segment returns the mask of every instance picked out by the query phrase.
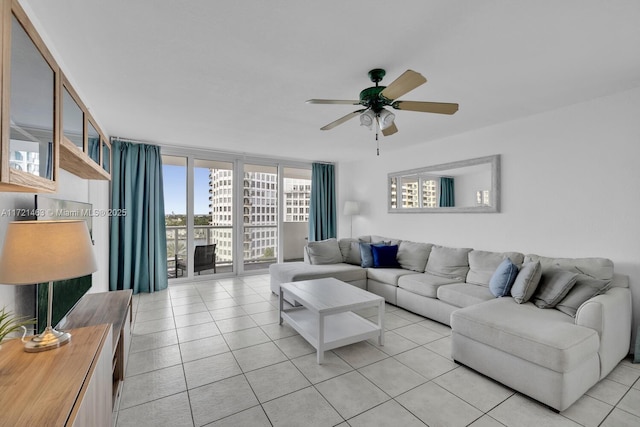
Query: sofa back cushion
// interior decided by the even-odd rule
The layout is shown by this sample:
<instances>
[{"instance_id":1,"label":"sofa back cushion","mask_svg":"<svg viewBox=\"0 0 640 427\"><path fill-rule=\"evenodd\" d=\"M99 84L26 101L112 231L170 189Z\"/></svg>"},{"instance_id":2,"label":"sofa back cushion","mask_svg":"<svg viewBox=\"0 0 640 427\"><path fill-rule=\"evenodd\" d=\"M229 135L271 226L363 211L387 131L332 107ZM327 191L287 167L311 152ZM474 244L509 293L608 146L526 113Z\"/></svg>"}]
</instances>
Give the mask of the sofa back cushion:
<instances>
[{"instance_id":1,"label":"sofa back cushion","mask_svg":"<svg viewBox=\"0 0 640 427\"><path fill-rule=\"evenodd\" d=\"M524 254L516 252L495 252L476 250L469 252L469 271L466 277L466 283L488 286L493 275L500 264L508 257L518 268L522 266L524 259Z\"/></svg>"},{"instance_id":2,"label":"sofa back cushion","mask_svg":"<svg viewBox=\"0 0 640 427\"><path fill-rule=\"evenodd\" d=\"M338 241L340 249L342 256L343 262L350 264L357 265L361 265L361 260L359 244L360 243L358 239L350 238L343 238Z\"/></svg>"},{"instance_id":3,"label":"sofa back cushion","mask_svg":"<svg viewBox=\"0 0 640 427\"><path fill-rule=\"evenodd\" d=\"M425 269L426 272L437 276L457 279L462 282L465 278L469 270L468 255L472 250L471 248L453 248L434 245L431 250Z\"/></svg>"},{"instance_id":4,"label":"sofa back cushion","mask_svg":"<svg viewBox=\"0 0 640 427\"><path fill-rule=\"evenodd\" d=\"M425 271L427 261L433 245L428 243L422 243L407 241L402 241L399 246L397 257L398 262L402 268L422 273Z\"/></svg>"},{"instance_id":5,"label":"sofa back cushion","mask_svg":"<svg viewBox=\"0 0 640 427\"><path fill-rule=\"evenodd\" d=\"M555 307L558 310L575 318L578 309L583 303L595 296L604 293L611 287L611 280L604 280L596 279L586 275L578 274L575 284L568 293Z\"/></svg>"},{"instance_id":6,"label":"sofa back cushion","mask_svg":"<svg viewBox=\"0 0 640 427\"><path fill-rule=\"evenodd\" d=\"M338 242L335 238L325 240L312 242L307 243L306 249L310 264L318 265L327 264L334 264L343 262L342 254Z\"/></svg>"},{"instance_id":7,"label":"sofa back cushion","mask_svg":"<svg viewBox=\"0 0 640 427\"><path fill-rule=\"evenodd\" d=\"M375 235L371 235L370 238L370 243L377 244L394 245L398 245L402 242L401 241L400 239L389 238L381 236Z\"/></svg>"},{"instance_id":8,"label":"sofa back cushion","mask_svg":"<svg viewBox=\"0 0 640 427\"><path fill-rule=\"evenodd\" d=\"M602 258L553 258L545 257L533 254L529 254L525 256L525 262L534 261L540 261L543 271L548 269L557 268L587 275L594 278L602 280L613 280L614 264L610 259Z\"/></svg>"}]
</instances>

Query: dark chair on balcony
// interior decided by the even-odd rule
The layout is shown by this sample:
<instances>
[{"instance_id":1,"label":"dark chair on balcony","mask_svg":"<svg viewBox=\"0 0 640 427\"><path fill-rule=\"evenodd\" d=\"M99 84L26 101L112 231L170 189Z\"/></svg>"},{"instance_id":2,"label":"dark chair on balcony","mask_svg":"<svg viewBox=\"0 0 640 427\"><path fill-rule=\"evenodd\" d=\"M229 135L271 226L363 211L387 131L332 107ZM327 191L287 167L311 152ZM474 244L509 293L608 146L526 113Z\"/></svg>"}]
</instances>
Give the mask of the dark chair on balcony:
<instances>
[{"instance_id":1,"label":"dark chair on balcony","mask_svg":"<svg viewBox=\"0 0 640 427\"><path fill-rule=\"evenodd\" d=\"M216 244L209 244L211 245L196 246L194 257L194 272L197 272L199 276L201 271L209 270L213 269L214 273L216 273L216 256L215 252L216 248ZM181 270L182 276L187 269L187 260L179 259L176 254L176 277L178 277L178 270Z\"/></svg>"}]
</instances>

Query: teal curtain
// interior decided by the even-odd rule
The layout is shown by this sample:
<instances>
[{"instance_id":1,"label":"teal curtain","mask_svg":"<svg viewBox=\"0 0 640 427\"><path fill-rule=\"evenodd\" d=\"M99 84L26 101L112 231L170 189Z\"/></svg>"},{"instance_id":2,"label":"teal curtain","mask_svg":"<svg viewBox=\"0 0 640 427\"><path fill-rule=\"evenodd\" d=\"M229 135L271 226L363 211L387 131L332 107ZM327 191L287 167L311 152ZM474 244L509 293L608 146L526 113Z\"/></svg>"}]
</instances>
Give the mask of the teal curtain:
<instances>
[{"instance_id":1,"label":"teal curtain","mask_svg":"<svg viewBox=\"0 0 640 427\"><path fill-rule=\"evenodd\" d=\"M111 215L110 260L110 290L132 289L134 294L141 292L152 292L164 289L168 286L167 265L166 234L163 189L162 166L160 148L152 145L131 143L118 140L112 142L112 187L111 206L114 213L122 212L122 215Z\"/></svg>"},{"instance_id":2,"label":"teal curtain","mask_svg":"<svg viewBox=\"0 0 640 427\"><path fill-rule=\"evenodd\" d=\"M454 186L454 178L448 177L440 177L440 194L439 207L455 207Z\"/></svg>"},{"instance_id":3,"label":"teal curtain","mask_svg":"<svg viewBox=\"0 0 640 427\"><path fill-rule=\"evenodd\" d=\"M336 237L336 206L335 183L335 169L333 164L312 163L312 177L310 201L309 230L309 241L317 241Z\"/></svg>"}]
</instances>

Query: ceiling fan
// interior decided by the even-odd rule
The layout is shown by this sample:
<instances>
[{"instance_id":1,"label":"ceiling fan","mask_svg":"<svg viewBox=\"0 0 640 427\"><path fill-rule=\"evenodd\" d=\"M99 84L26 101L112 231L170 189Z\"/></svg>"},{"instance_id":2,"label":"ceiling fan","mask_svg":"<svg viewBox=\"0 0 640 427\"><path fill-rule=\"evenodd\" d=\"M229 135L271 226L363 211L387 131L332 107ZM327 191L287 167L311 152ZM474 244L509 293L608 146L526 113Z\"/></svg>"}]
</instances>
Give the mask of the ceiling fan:
<instances>
[{"instance_id":1,"label":"ceiling fan","mask_svg":"<svg viewBox=\"0 0 640 427\"><path fill-rule=\"evenodd\" d=\"M335 104L358 105L365 107L348 114L324 126L320 130L329 130L355 117L360 116L361 125L371 128L375 123L377 140L379 128L384 136L389 136L399 131L394 122L395 114L383 107L389 106L397 110L402 110L453 115L458 109L458 103L448 103L412 101L400 101L396 99L427 82L426 78L413 70L408 70L387 86L381 86L377 84L382 80L386 73L384 69L373 69L367 74L375 86L360 91L359 100L346 100L312 99L305 101L310 104Z\"/></svg>"}]
</instances>

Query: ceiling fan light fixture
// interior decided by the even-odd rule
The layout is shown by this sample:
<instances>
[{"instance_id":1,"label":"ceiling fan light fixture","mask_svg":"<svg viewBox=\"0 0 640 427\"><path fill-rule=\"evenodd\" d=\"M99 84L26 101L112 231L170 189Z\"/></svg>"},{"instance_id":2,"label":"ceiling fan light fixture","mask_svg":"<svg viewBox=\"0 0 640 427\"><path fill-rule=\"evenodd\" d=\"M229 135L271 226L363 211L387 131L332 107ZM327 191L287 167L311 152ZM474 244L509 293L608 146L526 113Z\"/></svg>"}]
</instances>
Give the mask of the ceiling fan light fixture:
<instances>
[{"instance_id":1,"label":"ceiling fan light fixture","mask_svg":"<svg viewBox=\"0 0 640 427\"><path fill-rule=\"evenodd\" d=\"M380 112L379 115L379 123L381 130L383 130L391 126L393 123L395 119L395 114L383 108Z\"/></svg>"},{"instance_id":2,"label":"ceiling fan light fixture","mask_svg":"<svg viewBox=\"0 0 640 427\"><path fill-rule=\"evenodd\" d=\"M376 117L375 113L370 109L368 109L360 115L360 120L361 126L365 126L371 129L376 118Z\"/></svg>"}]
</instances>

